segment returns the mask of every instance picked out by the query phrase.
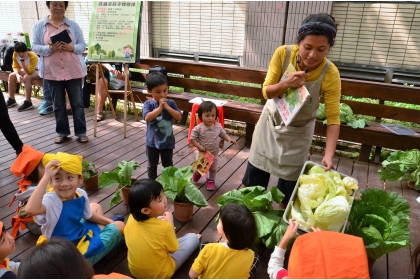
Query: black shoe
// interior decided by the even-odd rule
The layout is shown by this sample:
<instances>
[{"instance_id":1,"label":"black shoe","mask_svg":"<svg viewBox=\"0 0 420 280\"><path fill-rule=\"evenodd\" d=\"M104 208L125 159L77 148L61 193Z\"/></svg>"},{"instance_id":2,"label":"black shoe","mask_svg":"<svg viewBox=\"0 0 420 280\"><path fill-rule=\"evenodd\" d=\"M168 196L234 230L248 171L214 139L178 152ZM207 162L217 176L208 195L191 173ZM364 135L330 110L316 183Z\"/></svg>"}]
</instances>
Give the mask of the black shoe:
<instances>
[{"instance_id":1,"label":"black shoe","mask_svg":"<svg viewBox=\"0 0 420 280\"><path fill-rule=\"evenodd\" d=\"M18 112L26 111L27 110L32 109L34 108L32 102L29 101L29 102L25 100L22 105L18 108Z\"/></svg>"},{"instance_id":2,"label":"black shoe","mask_svg":"<svg viewBox=\"0 0 420 280\"><path fill-rule=\"evenodd\" d=\"M6 101L6 106L9 108L16 106L17 106L16 100L14 99L8 98L7 103Z\"/></svg>"}]
</instances>

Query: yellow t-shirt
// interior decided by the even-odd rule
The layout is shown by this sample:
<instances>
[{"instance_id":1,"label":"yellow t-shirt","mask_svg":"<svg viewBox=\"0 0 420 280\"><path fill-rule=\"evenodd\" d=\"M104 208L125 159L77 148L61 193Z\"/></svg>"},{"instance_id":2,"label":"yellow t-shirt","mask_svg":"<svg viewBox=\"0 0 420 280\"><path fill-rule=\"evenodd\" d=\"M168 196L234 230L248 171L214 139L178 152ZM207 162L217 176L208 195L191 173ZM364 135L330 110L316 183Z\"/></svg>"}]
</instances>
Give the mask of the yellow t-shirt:
<instances>
[{"instance_id":1,"label":"yellow t-shirt","mask_svg":"<svg viewBox=\"0 0 420 280\"><path fill-rule=\"evenodd\" d=\"M34 52L30 51L28 53L28 57L25 62L27 63L29 73L26 74L32 74L35 70L38 63L38 57ZM13 55L13 60L12 65L13 71L17 72L18 71L22 69L21 63L18 62L18 57L16 52L14 52Z\"/></svg>"},{"instance_id":2,"label":"yellow t-shirt","mask_svg":"<svg viewBox=\"0 0 420 280\"><path fill-rule=\"evenodd\" d=\"M331 62L329 67L322 81L319 97L324 93L324 100L326 108L326 114L328 125L335 124L340 124L340 109L339 107L341 95L341 82L339 72L336 66ZM277 84L281 76L286 57L287 46L280 46L275 52L271 60L263 86L262 92L265 99L267 99L266 90L267 86ZM324 58L323 62L314 70L309 73L309 77L305 81L317 81L328 59ZM290 61L286 62L287 64L292 63L295 68L300 71L299 67L296 62L296 58L299 52L299 47L296 45L292 45L290 57Z\"/></svg>"},{"instance_id":3,"label":"yellow t-shirt","mask_svg":"<svg viewBox=\"0 0 420 280\"><path fill-rule=\"evenodd\" d=\"M249 278L251 268L254 258L254 253L251 249L245 250L236 250L228 248L224 243L210 243L205 245L192 265L192 270L198 274L200 279L219 279L223 278L234 279L245 279Z\"/></svg>"},{"instance_id":4,"label":"yellow t-shirt","mask_svg":"<svg viewBox=\"0 0 420 280\"><path fill-rule=\"evenodd\" d=\"M168 254L177 251L179 247L179 243L172 225L167 221L154 218L139 222L135 220L133 216L130 215L124 230L126 242L128 249L128 266L130 271L135 278L171 278L175 271L176 267L175 260Z\"/></svg>"}]
</instances>

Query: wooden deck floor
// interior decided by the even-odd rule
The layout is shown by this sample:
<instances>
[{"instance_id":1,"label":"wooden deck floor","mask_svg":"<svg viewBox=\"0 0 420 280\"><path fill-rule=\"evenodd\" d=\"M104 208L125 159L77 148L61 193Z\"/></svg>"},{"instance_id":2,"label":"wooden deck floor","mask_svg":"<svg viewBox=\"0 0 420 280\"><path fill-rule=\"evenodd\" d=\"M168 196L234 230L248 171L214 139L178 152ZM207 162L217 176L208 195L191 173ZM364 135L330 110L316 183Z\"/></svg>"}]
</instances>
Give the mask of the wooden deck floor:
<instances>
[{"instance_id":1,"label":"wooden deck floor","mask_svg":"<svg viewBox=\"0 0 420 280\"><path fill-rule=\"evenodd\" d=\"M111 112L106 112L106 119L98 124L97 138L93 138L93 108L86 109L87 128L90 141L85 144L80 144L75 137L61 145L54 144L53 139L55 135L55 122L54 115L40 116L36 109L18 113L15 107L8 110L9 114L23 142L30 145L39 150L48 153L55 153L59 151L82 155L87 160L95 163L100 172L108 171L116 167L116 163L122 160L134 160L140 163L141 167L134 172L134 178L146 177L147 160L144 147L146 128L144 121L135 122L134 117L129 115L126 140L123 136L122 113L117 121L112 118ZM203 179L196 183L208 201L209 206L201 209L196 209L192 220L183 224L176 222L177 236L181 236L188 232L201 233L203 241L210 241L217 242L219 238L214 220L219 210L216 202L218 197L229 190L241 188L241 180L245 170L249 151L249 147L242 138L236 137L238 143L232 144L224 143L220 157L216 184L218 189L211 192L206 190ZM420 241L419 229L420 221L420 205L415 201L420 193L408 188L406 182L382 182L377 173L381 166L374 164L370 164L343 158L335 157L335 164L337 171L355 177L358 181L361 189L369 187L379 188L400 193L408 200L411 206L411 243L416 246ZM15 212L15 203L11 208L8 205L17 189L17 178L10 173L9 168L15 158L15 152L0 133L0 220L4 222L7 229L11 229L11 218ZM412 271L409 259L412 248L405 248L387 255L376 261L371 270L371 278L412 278ZM194 160L193 148L187 145L187 137L188 129L184 126L174 126L174 131L177 144L174 153L174 163L177 167L181 167L192 164ZM89 194L90 201L100 203L109 217L119 213L127 216L126 206L121 203L110 209L108 205L112 194L115 188L102 189ZM111 259L99 262L95 267L97 273L108 273L114 271L129 275L126 257L126 251L122 251ZM36 242L37 236L25 230L16 238L16 250L11 257L21 259ZM266 268L271 251L267 251L263 256L256 278L268 278ZM173 278L188 278L188 271L193 260L192 258L176 272ZM320 162L322 155L314 152L311 157L311 161ZM17 103L23 102L23 95L17 95ZM41 100L33 98L34 105L39 105ZM276 185L276 178L272 177L270 185ZM169 211L174 210L171 203ZM72 128L72 116L70 122Z\"/></svg>"}]
</instances>

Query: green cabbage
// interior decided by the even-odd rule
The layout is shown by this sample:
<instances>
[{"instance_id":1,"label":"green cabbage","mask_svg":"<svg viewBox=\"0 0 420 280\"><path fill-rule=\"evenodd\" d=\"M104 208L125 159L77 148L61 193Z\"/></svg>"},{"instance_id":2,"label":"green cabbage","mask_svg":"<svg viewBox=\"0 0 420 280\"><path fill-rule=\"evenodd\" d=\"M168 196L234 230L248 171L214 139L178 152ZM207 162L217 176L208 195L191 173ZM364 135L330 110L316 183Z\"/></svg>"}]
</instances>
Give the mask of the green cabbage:
<instances>
[{"instance_id":1,"label":"green cabbage","mask_svg":"<svg viewBox=\"0 0 420 280\"><path fill-rule=\"evenodd\" d=\"M362 195L360 200L354 200L352 208L348 220L349 225L347 229L346 233L361 237L363 239L368 256L374 259L379 259L382 255L393 252L405 246L413 246L409 243L410 237L410 231L409 227L410 219L410 206L406 199L397 193L393 192L386 192L380 189L369 188L361 192Z\"/></svg>"},{"instance_id":2,"label":"green cabbage","mask_svg":"<svg viewBox=\"0 0 420 280\"><path fill-rule=\"evenodd\" d=\"M368 125L365 119L362 118L358 119L355 116L350 106L344 103L340 103L340 122L344 124L344 123L356 129L357 128L363 128ZM326 114L325 109L325 104L321 103L318 110L317 117L318 118L322 120L324 120L323 124L327 124Z\"/></svg>"},{"instance_id":3,"label":"green cabbage","mask_svg":"<svg viewBox=\"0 0 420 280\"><path fill-rule=\"evenodd\" d=\"M299 179L299 183L297 191L297 199L293 203L291 210L291 217L296 219L303 229L309 230L314 226L324 230L337 231L341 230L350 211L350 206L352 202L352 194L358 188L356 180L348 177L342 178L336 171L329 171L325 172L323 167L319 165L314 165L307 173L302 175Z\"/></svg>"},{"instance_id":4,"label":"green cabbage","mask_svg":"<svg viewBox=\"0 0 420 280\"><path fill-rule=\"evenodd\" d=\"M317 118L321 119L322 120L326 119L325 106L325 104L324 103L320 103L319 106L317 114Z\"/></svg>"}]
</instances>

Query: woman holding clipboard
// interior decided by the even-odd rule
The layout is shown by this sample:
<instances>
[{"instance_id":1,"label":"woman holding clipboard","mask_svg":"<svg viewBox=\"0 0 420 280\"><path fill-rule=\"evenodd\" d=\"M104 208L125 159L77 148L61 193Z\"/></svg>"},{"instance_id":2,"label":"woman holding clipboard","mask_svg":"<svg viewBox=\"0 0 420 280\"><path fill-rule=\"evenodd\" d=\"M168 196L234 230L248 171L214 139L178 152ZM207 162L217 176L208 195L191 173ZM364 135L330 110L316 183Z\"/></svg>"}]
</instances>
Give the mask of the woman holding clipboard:
<instances>
[{"instance_id":1,"label":"woman holding clipboard","mask_svg":"<svg viewBox=\"0 0 420 280\"><path fill-rule=\"evenodd\" d=\"M67 91L73 115L74 127L74 134L78 137L78 141L82 143L88 142L88 138L86 135L86 123L84 109L82 87L83 83L83 79L86 75L86 65L82 56L86 46L81 29L77 23L64 16L66 10L68 6L68 1L45 1L50 13L50 15L41 20L34 26L33 35L32 50L40 56L38 68L40 77L44 78L48 84L52 95L56 125L57 136L54 140L55 144L60 144L67 140L70 133L69 121L66 110L65 92Z\"/></svg>"},{"instance_id":2,"label":"woman holding clipboard","mask_svg":"<svg viewBox=\"0 0 420 280\"><path fill-rule=\"evenodd\" d=\"M321 163L326 167L326 171L333 168L333 159L340 129L340 109L341 83L338 69L326 57L334 43L338 24L333 17L325 13L308 15L298 30L296 45L278 47L271 60L263 86L262 95L267 101L254 130L247 169L242 181L245 186L262 186L267 188L271 173L279 178L277 186L285 196L279 208L284 209L289 201L303 166L308 157L309 150L312 142L320 96L324 96L328 124L325 154ZM305 85L310 94L310 98L300 110L287 128L282 121L272 98L278 96L280 99L289 87L298 88ZM279 81L289 64L292 64L296 71L285 80Z\"/></svg>"}]
</instances>

